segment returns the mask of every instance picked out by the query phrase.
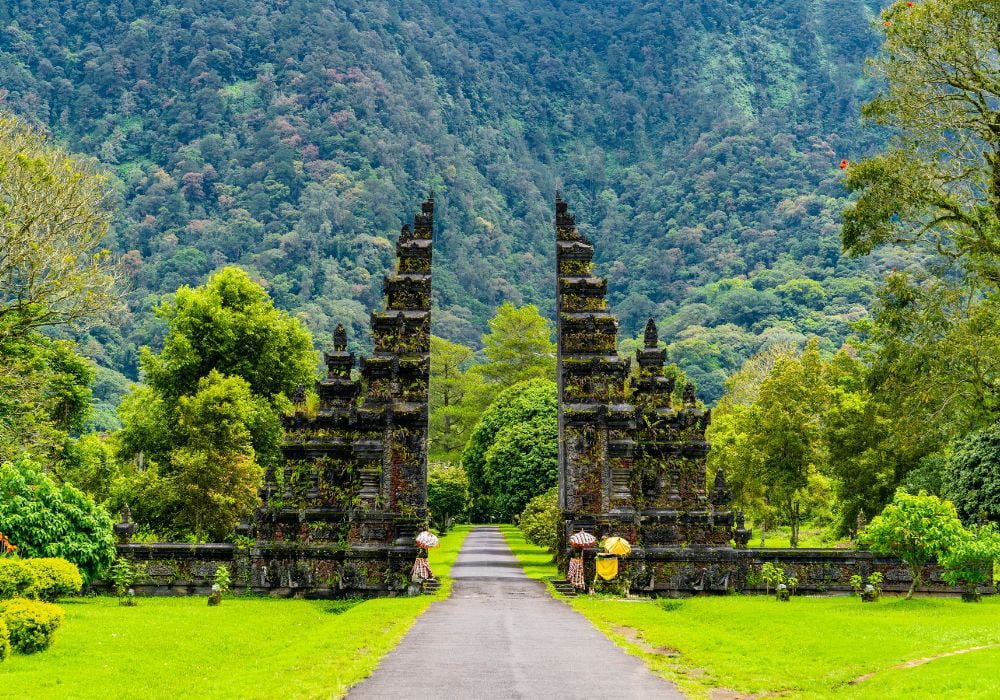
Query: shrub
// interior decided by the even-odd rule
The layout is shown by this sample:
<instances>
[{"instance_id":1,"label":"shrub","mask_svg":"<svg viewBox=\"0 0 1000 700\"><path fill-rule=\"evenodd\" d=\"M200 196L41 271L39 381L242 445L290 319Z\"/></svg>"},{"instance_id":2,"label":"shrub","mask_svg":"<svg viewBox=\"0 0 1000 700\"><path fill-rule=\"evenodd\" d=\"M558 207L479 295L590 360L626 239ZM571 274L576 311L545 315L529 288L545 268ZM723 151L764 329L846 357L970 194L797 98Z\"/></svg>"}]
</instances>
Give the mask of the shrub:
<instances>
[{"instance_id":1,"label":"shrub","mask_svg":"<svg viewBox=\"0 0 1000 700\"><path fill-rule=\"evenodd\" d=\"M64 615L62 609L53 604L21 598L17 598L0 603L0 616L5 622L10 634L10 643L14 650L20 653L29 654L45 650L51 645L54 634L62 622Z\"/></svg>"},{"instance_id":2,"label":"shrub","mask_svg":"<svg viewBox=\"0 0 1000 700\"><path fill-rule=\"evenodd\" d=\"M518 524L527 541L538 546L545 547L549 552L554 552L557 546L559 529L562 521L562 515L558 505L558 488L552 488L544 493L531 499L518 518Z\"/></svg>"},{"instance_id":3,"label":"shrub","mask_svg":"<svg viewBox=\"0 0 1000 700\"><path fill-rule=\"evenodd\" d=\"M114 589L119 599L120 605L135 606L134 595L128 595L140 573L141 572L126 559L119 557L112 566L110 574Z\"/></svg>"},{"instance_id":4,"label":"shrub","mask_svg":"<svg viewBox=\"0 0 1000 700\"><path fill-rule=\"evenodd\" d=\"M36 575L32 569L22 560L17 559L3 558L0 562L0 600L18 597L31 597L35 596Z\"/></svg>"},{"instance_id":5,"label":"shrub","mask_svg":"<svg viewBox=\"0 0 1000 700\"><path fill-rule=\"evenodd\" d=\"M15 463L3 463L0 467L0 529L18 545L18 553L23 557L61 557L76 564L86 581L93 580L113 559L116 552L112 518L90 498L71 485L58 485L30 460L22 458Z\"/></svg>"},{"instance_id":6,"label":"shrub","mask_svg":"<svg viewBox=\"0 0 1000 700\"><path fill-rule=\"evenodd\" d=\"M79 594L83 585L82 575L76 565L62 558L39 558L24 560L25 565L34 573L36 580L34 590L37 597L46 601L54 601L61 597L73 596Z\"/></svg>"},{"instance_id":7,"label":"shrub","mask_svg":"<svg viewBox=\"0 0 1000 700\"><path fill-rule=\"evenodd\" d=\"M8 628L2 618L0 618L0 662L4 661L10 654L10 637Z\"/></svg>"},{"instance_id":8,"label":"shrub","mask_svg":"<svg viewBox=\"0 0 1000 700\"><path fill-rule=\"evenodd\" d=\"M214 585L218 587L220 593L223 594L229 592L231 585L231 575L229 569L224 564L217 567L214 577Z\"/></svg>"},{"instance_id":9,"label":"shrub","mask_svg":"<svg viewBox=\"0 0 1000 700\"><path fill-rule=\"evenodd\" d=\"M897 557L909 566L912 578L911 585L906 598L910 599L921 580L921 570L924 565L945 553L963 538L966 531L959 520L954 506L949 502L927 494L911 495L901 489L896 492L894 499L868 526L859 536L859 541L869 546L873 552Z\"/></svg>"},{"instance_id":10,"label":"shrub","mask_svg":"<svg viewBox=\"0 0 1000 700\"><path fill-rule=\"evenodd\" d=\"M1000 536L995 525L991 523L986 526L970 531L938 559L945 569L943 577L950 585L963 587L966 593L974 594L977 586L985 586L992 582L994 562L1000 558Z\"/></svg>"}]
</instances>

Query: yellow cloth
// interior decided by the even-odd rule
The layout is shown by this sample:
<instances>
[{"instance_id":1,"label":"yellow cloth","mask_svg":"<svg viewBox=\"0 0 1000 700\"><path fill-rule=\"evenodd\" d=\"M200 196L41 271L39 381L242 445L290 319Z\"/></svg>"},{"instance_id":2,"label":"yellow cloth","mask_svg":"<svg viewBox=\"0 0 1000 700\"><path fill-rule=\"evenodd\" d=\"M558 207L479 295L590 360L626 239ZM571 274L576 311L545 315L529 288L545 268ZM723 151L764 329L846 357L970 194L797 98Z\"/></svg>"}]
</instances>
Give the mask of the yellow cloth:
<instances>
[{"instance_id":1,"label":"yellow cloth","mask_svg":"<svg viewBox=\"0 0 1000 700\"><path fill-rule=\"evenodd\" d=\"M617 558L598 558L596 561L596 567L597 575L603 579L609 581L617 577L618 574L619 562Z\"/></svg>"}]
</instances>

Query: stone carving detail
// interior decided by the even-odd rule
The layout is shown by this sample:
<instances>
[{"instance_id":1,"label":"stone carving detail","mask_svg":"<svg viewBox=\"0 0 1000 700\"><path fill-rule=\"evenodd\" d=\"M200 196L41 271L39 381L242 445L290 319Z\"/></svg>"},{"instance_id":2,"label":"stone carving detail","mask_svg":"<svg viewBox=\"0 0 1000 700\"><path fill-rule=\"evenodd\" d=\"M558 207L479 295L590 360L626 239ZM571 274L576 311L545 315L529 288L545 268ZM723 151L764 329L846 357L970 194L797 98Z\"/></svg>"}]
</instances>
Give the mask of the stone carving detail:
<instances>
[{"instance_id":1,"label":"stone carving detail","mask_svg":"<svg viewBox=\"0 0 1000 700\"><path fill-rule=\"evenodd\" d=\"M409 226L403 226L396 244L398 273L385 279L386 310L371 314L374 353L360 359L360 378L354 373L355 355L347 350L347 332L341 323L334 331L332 349L324 354L327 375L314 386L319 406L308 406L304 387L298 387L293 398L294 412L285 418L284 468L268 471L260 492L262 503L253 520L254 549L252 567L287 589L311 590L313 595L378 594L405 590L405 576L417 551L412 540L427 512L427 447L432 245L434 218L433 192Z\"/></svg>"},{"instance_id":2,"label":"stone carving detail","mask_svg":"<svg viewBox=\"0 0 1000 700\"><path fill-rule=\"evenodd\" d=\"M639 371L630 378L630 360L617 355L618 319L609 312L606 300L607 281L593 275L594 246L578 229L566 203L557 192L555 220L557 273L557 313L560 432L560 504L565 516L566 533L585 528L600 535L631 533L641 555L632 555L637 567L655 559L656 551L691 546L728 546L733 536L733 515L728 508L732 495L721 470L710 493L706 492L706 429L711 417L698 406L693 385L686 385L678 406L672 398L676 379L665 374L666 350L659 347L657 327L651 318L646 324L643 345L634 356ZM727 576L706 575L702 586L710 589L725 588ZM626 403L626 381L631 391Z\"/></svg>"}]
</instances>

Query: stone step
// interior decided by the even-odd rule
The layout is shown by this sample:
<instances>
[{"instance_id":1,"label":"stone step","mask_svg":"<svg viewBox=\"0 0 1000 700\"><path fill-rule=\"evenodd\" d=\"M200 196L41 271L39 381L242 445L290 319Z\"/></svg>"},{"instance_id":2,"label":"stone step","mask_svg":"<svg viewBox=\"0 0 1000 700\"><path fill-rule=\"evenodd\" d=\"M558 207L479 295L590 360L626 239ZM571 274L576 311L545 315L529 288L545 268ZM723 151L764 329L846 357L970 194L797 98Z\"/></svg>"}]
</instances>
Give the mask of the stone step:
<instances>
[{"instance_id":1,"label":"stone step","mask_svg":"<svg viewBox=\"0 0 1000 700\"><path fill-rule=\"evenodd\" d=\"M577 591L567 579L549 579L558 594L571 598L577 596Z\"/></svg>"},{"instance_id":2,"label":"stone step","mask_svg":"<svg viewBox=\"0 0 1000 700\"><path fill-rule=\"evenodd\" d=\"M430 595L435 594L439 590L441 586L440 581L435 578L424 581L423 586L423 593Z\"/></svg>"}]
</instances>

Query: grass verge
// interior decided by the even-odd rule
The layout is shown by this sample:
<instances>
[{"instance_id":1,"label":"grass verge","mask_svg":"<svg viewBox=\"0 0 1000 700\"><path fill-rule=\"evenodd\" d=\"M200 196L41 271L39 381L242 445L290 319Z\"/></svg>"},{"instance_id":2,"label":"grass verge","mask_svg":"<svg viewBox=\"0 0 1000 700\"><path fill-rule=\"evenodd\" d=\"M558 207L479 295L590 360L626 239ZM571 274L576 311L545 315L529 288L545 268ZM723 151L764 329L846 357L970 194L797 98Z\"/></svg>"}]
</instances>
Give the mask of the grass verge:
<instances>
[{"instance_id":1,"label":"grass verge","mask_svg":"<svg viewBox=\"0 0 1000 700\"><path fill-rule=\"evenodd\" d=\"M791 698L998 698L1000 689L1000 598L985 599L981 604L968 604L952 598L887 598L877 604L862 604L856 597L796 597L789 603L779 603L769 596L694 597L682 600L627 600L585 595L566 601L622 647L645 660L653 670L678 684L691 698L779 694ZM557 574L548 553L526 542L517 528L506 528L503 533L530 577L543 579Z\"/></svg>"},{"instance_id":2,"label":"grass verge","mask_svg":"<svg viewBox=\"0 0 1000 700\"><path fill-rule=\"evenodd\" d=\"M143 598L135 608L121 608L113 597L81 598L62 601L67 616L53 646L44 653L28 656L14 655L0 665L0 698L148 699L171 698L326 698L342 696L348 688L370 674L387 652L396 646L417 619L435 600L447 596L452 584L448 574L469 528L459 526L441 540L442 547L431 552L431 564L443 587L435 597L373 599L349 606L339 601L315 601L232 597L216 608L209 608L204 598Z\"/></svg>"}]
</instances>

